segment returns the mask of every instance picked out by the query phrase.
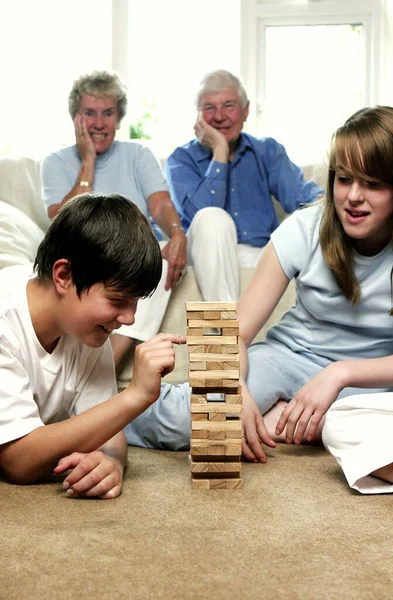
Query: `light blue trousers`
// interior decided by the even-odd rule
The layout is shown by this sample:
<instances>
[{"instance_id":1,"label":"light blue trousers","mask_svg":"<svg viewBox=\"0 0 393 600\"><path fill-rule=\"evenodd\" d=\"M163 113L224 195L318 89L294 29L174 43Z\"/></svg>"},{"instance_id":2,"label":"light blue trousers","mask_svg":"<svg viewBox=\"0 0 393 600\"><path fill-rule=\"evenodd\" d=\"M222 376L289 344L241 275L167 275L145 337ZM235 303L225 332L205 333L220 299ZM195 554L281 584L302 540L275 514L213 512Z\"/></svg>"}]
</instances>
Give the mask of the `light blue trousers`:
<instances>
[{"instance_id":1,"label":"light blue trousers","mask_svg":"<svg viewBox=\"0 0 393 600\"><path fill-rule=\"evenodd\" d=\"M263 415L279 400L289 401L300 388L330 363L329 359L306 353L295 353L282 344L269 340L251 346L248 351L249 361L249 370L247 380L248 388ZM128 444L142 447L172 450L185 450L190 448L190 388L187 382L179 385L162 384L160 398L143 413L126 426L124 430ZM393 391L390 389L380 389L376 390L352 388L345 388L338 397L376 392Z\"/></svg>"},{"instance_id":2,"label":"light blue trousers","mask_svg":"<svg viewBox=\"0 0 393 600\"><path fill-rule=\"evenodd\" d=\"M311 353L300 353L294 352L279 342L269 340L251 345L248 351L249 367L247 379L247 386L263 416L279 400L290 401L297 391L332 362L328 359ZM341 391L338 398L342 398L350 395L376 392L393 391L389 389L353 388L348 387Z\"/></svg>"}]
</instances>

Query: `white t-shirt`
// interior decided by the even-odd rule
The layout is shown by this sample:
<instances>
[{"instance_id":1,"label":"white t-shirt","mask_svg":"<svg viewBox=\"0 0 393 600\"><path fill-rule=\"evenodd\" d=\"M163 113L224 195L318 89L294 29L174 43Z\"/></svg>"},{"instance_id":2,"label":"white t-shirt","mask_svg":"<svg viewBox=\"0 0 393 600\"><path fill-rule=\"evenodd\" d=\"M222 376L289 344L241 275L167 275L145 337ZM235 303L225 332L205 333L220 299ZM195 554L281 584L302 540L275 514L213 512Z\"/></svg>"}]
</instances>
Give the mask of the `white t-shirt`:
<instances>
[{"instance_id":1,"label":"white t-shirt","mask_svg":"<svg viewBox=\"0 0 393 600\"><path fill-rule=\"evenodd\" d=\"M295 278L297 292L296 305L288 310L279 323L269 330L267 338L280 341L295 352L311 353L334 361L347 359L383 357L393 354L393 316L388 315L392 305L390 276L393 264L393 251L390 243L381 252L374 256L363 256L354 251L353 257L355 274L361 289L361 299L354 308L339 289L332 273L324 261L319 242L319 237L321 218L321 204L298 210L286 219L271 236L272 242L283 270L288 278Z\"/></svg>"},{"instance_id":2,"label":"white t-shirt","mask_svg":"<svg viewBox=\"0 0 393 600\"><path fill-rule=\"evenodd\" d=\"M97 404L110 398L117 393L113 357L109 339L101 348L89 348L68 335L63 335L52 354L47 353L38 340L31 321L26 294L26 286L29 279L33 276L32 265L6 267L0 271L0 445L21 437L43 425L60 421L78 414Z\"/></svg>"}]
</instances>

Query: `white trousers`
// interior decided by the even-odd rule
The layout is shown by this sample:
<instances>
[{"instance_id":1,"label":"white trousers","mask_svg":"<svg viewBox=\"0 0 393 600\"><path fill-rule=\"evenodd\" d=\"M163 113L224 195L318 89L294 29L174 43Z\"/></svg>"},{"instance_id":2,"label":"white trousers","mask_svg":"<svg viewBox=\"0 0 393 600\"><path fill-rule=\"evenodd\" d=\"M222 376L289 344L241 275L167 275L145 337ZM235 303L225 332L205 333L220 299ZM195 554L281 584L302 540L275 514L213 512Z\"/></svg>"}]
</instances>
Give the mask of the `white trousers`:
<instances>
[{"instance_id":1,"label":"white trousers","mask_svg":"<svg viewBox=\"0 0 393 600\"><path fill-rule=\"evenodd\" d=\"M235 223L231 217L225 210L214 207L208 207L198 211L193 219L188 232L189 248L189 262L193 267L196 279L205 301L238 301L240 293L240 281L239 268L255 268L264 249L237 243L237 235Z\"/></svg>"},{"instance_id":2,"label":"white trousers","mask_svg":"<svg viewBox=\"0 0 393 600\"><path fill-rule=\"evenodd\" d=\"M238 301L240 293L240 281L239 268L255 268L264 249L237 243L237 234L234 222L230 215L223 209L212 207L199 210L193 220L187 234L188 240L188 263L193 266L195 276L203 297L204 301ZM171 290L165 290L165 283L168 265L166 260L163 260L163 270L160 282L156 290L152 296L139 301L134 324L130 326L123 326L115 333L142 341L146 341L158 333L168 305ZM163 240L160 244L162 250L168 242Z\"/></svg>"},{"instance_id":3,"label":"white trousers","mask_svg":"<svg viewBox=\"0 0 393 600\"><path fill-rule=\"evenodd\" d=\"M338 400L334 403L327 413L322 435L324 445L336 459L342 469L350 487L364 494L393 493L393 485L370 475L374 471L393 462L393 392L385 392L348 396Z\"/></svg>"},{"instance_id":4,"label":"white trousers","mask_svg":"<svg viewBox=\"0 0 393 600\"><path fill-rule=\"evenodd\" d=\"M158 286L152 296L142 299L138 303L137 310L135 316L135 321L133 325L122 325L115 333L141 341L146 341L156 335L160 329L161 323L164 317L172 290L165 290L165 284L168 267L167 261L162 259L162 275ZM165 246L168 241L161 241L160 245L161 251Z\"/></svg>"}]
</instances>

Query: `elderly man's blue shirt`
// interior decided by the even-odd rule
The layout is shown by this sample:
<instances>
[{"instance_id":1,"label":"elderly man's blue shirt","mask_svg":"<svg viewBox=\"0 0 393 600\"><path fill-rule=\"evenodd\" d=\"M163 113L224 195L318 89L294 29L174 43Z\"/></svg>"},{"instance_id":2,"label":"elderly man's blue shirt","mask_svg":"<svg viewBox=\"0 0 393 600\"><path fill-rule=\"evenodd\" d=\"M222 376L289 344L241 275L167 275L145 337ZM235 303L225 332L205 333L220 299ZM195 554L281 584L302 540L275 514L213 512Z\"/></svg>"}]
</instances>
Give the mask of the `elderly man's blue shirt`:
<instances>
[{"instance_id":1,"label":"elderly man's blue shirt","mask_svg":"<svg viewBox=\"0 0 393 600\"><path fill-rule=\"evenodd\" d=\"M315 182L305 181L301 169L290 161L283 146L271 138L257 138L242 132L233 162L222 163L212 160L212 152L195 140L175 150L167 160L166 171L172 198L181 217L183 225L187 230L197 211L206 207L213 206L225 209L232 217L235 223L239 242L262 248L270 240L270 235L279 224L271 195L277 199L286 213L291 213L301 205L310 203L324 192Z\"/></svg>"}]
</instances>

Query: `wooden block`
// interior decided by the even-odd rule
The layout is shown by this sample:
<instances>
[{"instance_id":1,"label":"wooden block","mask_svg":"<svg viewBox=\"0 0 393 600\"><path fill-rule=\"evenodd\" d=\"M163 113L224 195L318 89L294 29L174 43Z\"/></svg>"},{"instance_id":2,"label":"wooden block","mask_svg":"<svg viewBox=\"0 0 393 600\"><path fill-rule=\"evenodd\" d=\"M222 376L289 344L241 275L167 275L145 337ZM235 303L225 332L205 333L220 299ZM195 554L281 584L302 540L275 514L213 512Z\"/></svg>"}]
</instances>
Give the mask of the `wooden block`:
<instances>
[{"instance_id":1,"label":"wooden block","mask_svg":"<svg viewBox=\"0 0 393 600\"><path fill-rule=\"evenodd\" d=\"M216 456L219 455L227 457L241 457L242 451L241 440L227 439L221 441L215 440L210 440L206 439L191 439L191 457L195 456L199 458L204 457Z\"/></svg>"},{"instance_id":2,"label":"wooden block","mask_svg":"<svg viewBox=\"0 0 393 600\"><path fill-rule=\"evenodd\" d=\"M235 378L232 376L228 378L227 378L225 374L225 379L223 379L223 387L238 387L238 381L239 377ZM232 371L222 371L225 373L232 373ZM204 371L199 371L202 372Z\"/></svg>"},{"instance_id":3,"label":"wooden block","mask_svg":"<svg viewBox=\"0 0 393 600\"><path fill-rule=\"evenodd\" d=\"M191 427L192 431L223 431L227 434L228 432L233 433L237 439L238 431L241 435L241 423L240 419L235 421L227 421L223 423L216 423L208 421L206 422L191 422Z\"/></svg>"},{"instance_id":4,"label":"wooden block","mask_svg":"<svg viewBox=\"0 0 393 600\"><path fill-rule=\"evenodd\" d=\"M194 373L202 373L198 371L190 371L189 374L189 384L191 388L200 390L203 389L205 390L209 388L210 389L223 388L223 379L207 379L199 377L194 377Z\"/></svg>"},{"instance_id":5,"label":"wooden block","mask_svg":"<svg viewBox=\"0 0 393 600\"><path fill-rule=\"evenodd\" d=\"M193 378L202 379L200 380L211 379L217 379L224 378L230 380L238 380L240 375L239 370L215 370L213 371L194 371L192 374Z\"/></svg>"},{"instance_id":6,"label":"wooden block","mask_svg":"<svg viewBox=\"0 0 393 600\"><path fill-rule=\"evenodd\" d=\"M241 405L242 403L242 395L240 394L226 394L225 397L225 401L227 404L234 405Z\"/></svg>"},{"instance_id":7,"label":"wooden block","mask_svg":"<svg viewBox=\"0 0 393 600\"><path fill-rule=\"evenodd\" d=\"M197 336L203 336L204 332L204 329L202 328L189 328L188 326L186 333L188 337Z\"/></svg>"},{"instance_id":8,"label":"wooden block","mask_svg":"<svg viewBox=\"0 0 393 600\"><path fill-rule=\"evenodd\" d=\"M242 389L240 386L236 387L235 385L230 385L222 388L224 393L229 394L241 394L242 390ZM211 391L210 388L209 391Z\"/></svg>"},{"instance_id":9,"label":"wooden block","mask_svg":"<svg viewBox=\"0 0 393 600\"><path fill-rule=\"evenodd\" d=\"M204 319L216 320L221 318L221 312L219 311L204 311L203 316Z\"/></svg>"},{"instance_id":10,"label":"wooden block","mask_svg":"<svg viewBox=\"0 0 393 600\"><path fill-rule=\"evenodd\" d=\"M191 439L208 439L208 431L207 429L205 430L192 430L191 433Z\"/></svg>"},{"instance_id":11,"label":"wooden block","mask_svg":"<svg viewBox=\"0 0 393 600\"><path fill-rule=\"evenodd\" d=\"M187 320L190 319L203 319L204 317L204 312L202 311L187 311Z\"/></svg>"},{"instance_id":12,"label":"wooden block","mask_svg":"<svg viewBox=\"0 0 393 600\"><path fill-rule=\"evenodd\" d=\"M199 301L201 302L195 301L197 302L186 302L186 311L231 311L236 311L237 306L237 302L209 302Z\"/></svg>"},{"instance_id":13,"label":"wooden block","mask_svg":"<svg viewBox=\"0 0 393 600\"><path fill-rule=\"evenodd\" d=\"M206 370L207 368L207 363L198 361L199 362L189 361L189 371L199 371Z\"/></svg>"},{"instance_id":14,"label":"wooden block","mask_svg":"<svg viewBox=\"0 0 393 600\"><path fill-rule=\"evenodd\" d=\"M211 461L207 462L197 462L191 461L191 472L194 473L240 473L241 469L241 461L233 462L215 462Z\"/></svg>"},{"instance_id":15,"label":"wooden block","mask_svg":"<svg viewBox=\"0 0 393 600\"><path fill-rule=\"evenodd\" d=\"M243 488L243 479L239 478L235 478L231 479L227 479L227 487L226 489L230 490L235 489L239 489Z\"/></svg>"},{"instance_id":16,"label":"wooden block","mask_svg":"<svg viewBox=\"0 0 393 600\"><path fill-rule=\"evenodd\" d=\"M191 401L191 406L194 404L202 405L203 404L207 404L207 401L206 394L204 395L191 394L190 403Z\"/></svg>"},{"instance_id":17,"label":"wooden block","mask_svg":"<svg viewBox=\"0 0 393 600\"><path fill-rule=\"evenodd\" d=\"M211 371L224 370L224 363L222 362L210 362L210 361L206 363L206 369L207 371Z\"/></svg>"},{"instance_id":18,"label":"wooden block","mask_svg":"<svg viewBox=\"0 0 393 600\"><path fill-rule=\"evenodd\" d=\"M206 412L202 413L192 413L191 417L192 421L207 421L209 418L209 414ZM215 414L217 413L212 413Z\"/></svg>"},{"instance_id":19,"label":"wooden block","mask_svg":"<svg viewBox=\"0 0 393 600\"><path fill-rule=\"evenodd\" d=\"M208 335L204 336L195 336L187 335L187 344L198 345L218 345L222 346L231 345L236 345L237 351L238 353L238 340L237 336L212 336ZM226 347L224 351L226 352Z\"/></svg>"},{"instance_id":20,"label":"wooden block","mask_svg":"<svg viewBox=\"0 0 393 600\"><path fill-rule=\"evenodd\" d=\"M237 312L235 311L221 311L221 319L226 320L236 320L237 318ZM195 318L197 318L196 316Z\"/></svg>"},{"instance_id":21,"label":"wooden block","mask_svg":"<svg viewBox=\"0 0 393 600\"><path fill-rule=\"evenodd\" d=\"M223 336L238 335L239 335L239 326L231 328L226 327L222 327L221 332Z\"/></svg>"},{"instance_id":22,"label":"wooden block","mask_svg":"<svg viewBox=\"0 0 393 600\"><path fill-rule=\"evenodd\" d=\"M208 420L211 421L216 421L221 422L226 421L226 415L225 413L215 412L210 412L205 414L209 415L208 416Z\"/></svg>"},{"instance_id":23,"label":"wooden block","mask_svg":"<svg viewBox=\"0 0 393 600\"><path fill-rule=\"evenodd\" d=\"M191 352L193 353L189 353L189 361L230 361L236 364L237 368L239 365L240 355L238 354L212 353L205 352L197 353Z\"/></svg>"},{"instance_id":24,"label":"wooden block","mask_svg":"<svg viewBox=\"0 0 393 600\"><path fill-rule=\"evenodd\" d=\"M240 415L242 407L240 403L228 404L224 402L207 402L202 404L200 403L191 404L191 413L211 412L218 413L234 415ZM194 396L192 394L191 398Z\"/></svg>"},{"instance_id":25,"label":"wooden block","mask_svg":"<svg viewBox=\"0 0 393 600\"><path fill-rule=\"evenodd\" d=\"M236 421L239 423L239 429L240 430L236 431L227 430L226 433L225 439L237 439L241 440L242 438L242 434L241 423L240 421ZM209 435L208 438L209 440Z\"/></svg>"},{"instance_id":26,"label":"wooden block","mask_svg":"<svg viewBox=\"0 0 393 600\"><path fill-rule=\"evenodd\" d=\"M207 439L218 440L226 440L228 431L227 433L224 429L216 429L214 430L209 430L207 431L208 435L207 434ZM209 423L209 421L206 422Z\"/></svg>"},{"instance_id":27,"label":"wooden block","mask_svg":"<svg viewBox=\"0 0 393 600\"><path fill-rule=\"evenodd\" d=\"M218 479L200 479L192 478L192 489L199 490L225 489L226 490L241 489L243 486L243 481L241 478L225 479L224 478Z\"/></svg>"},{"instance_id":28,"label":"wooden block","mask_svg":"<svg viewBox=\"0 0 393 600\"><path fill-rule=\"evenodd\" d=\"M205 353L210 354L221 354L222 352L222 346L221 344L211 345L210 344L204 345L199 345L189 344L189 348L188 349L189 353L189 357L193 356L195 354Z\"/></svg>"},{"instance_id":29,"label":"wooden block","mask_svg":"<svg viewBox=\"0 0 393 600\"><path fill-rule=\"evenodd\" d=\"M223 369L226 370L231 370L235 369L239 370L240 366L240 361L238 360L233 360L231 361L225 361L223 364Z\"/></svg>"},{"instance_id":30,"label":"wooden block","mask_svg":"<svg viewBox=\"0 0 393 600\"><path fill-rule=\"evenodd\" d=\"M213 320L209 320L205 319L201 320L188 320L188 328L205 328L210 327L221 328L223 327L231 329L238 329L239 325L237 320L219 320L221 319Z\"/></svg>"},{"instance_id":31,"label":"wooden block","mask_svg":"<svg viewBox=\"0 0 393 600\"><path fill-rule=\"evenodd\" d=\"M240 457L242 453L242 451L241 442L240 445L226 446L225 449L225 455L228 456L238 456Z\"/></svg>"},{"instance_id":32,"label":"wooden block","mask_svg":"<svg viewBox=\"0 0 393 600\"><path fill-rule=\"evenodd\" d=\"M194 479L193 477L192 482L192 489L197 490L209 490L210 488L210 483L208 479Z\"/></svg>"},{"instance_id":33,"label":"wooden block","mask_svg":"<svg viewBox=\"0 0 393 600\"><path fill-rule=\"evenodd\" d=\"M239 352L239 347L237 342L236 344L224 346L225 348L225 353L230 354L238 354ZM224 339L228 339L226 336Z\"/></svg>"}]
</instances>

